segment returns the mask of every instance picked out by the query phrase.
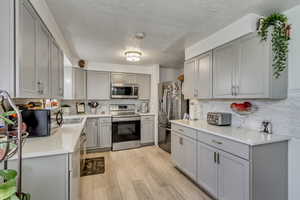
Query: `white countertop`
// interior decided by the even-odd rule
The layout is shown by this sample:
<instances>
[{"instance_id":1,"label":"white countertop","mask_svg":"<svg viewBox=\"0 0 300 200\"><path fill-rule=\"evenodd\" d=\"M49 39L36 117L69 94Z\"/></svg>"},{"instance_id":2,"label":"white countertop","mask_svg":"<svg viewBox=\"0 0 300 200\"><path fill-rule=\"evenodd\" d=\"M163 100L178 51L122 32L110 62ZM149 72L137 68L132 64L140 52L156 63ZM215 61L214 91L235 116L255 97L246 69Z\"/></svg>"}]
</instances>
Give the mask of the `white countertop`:
<instances>
[{"instance_id":1,"label":"white countertop","mask_svg":"<svg viewBox=\"0 0 300 200\"><path fill-rule=\"evenodd\" d=\"M23 147L23 158L28 158L48 156L61 154L65 154L74 152L77 143L79 139L86 122L87 116L83 116L84 118L80 124L70 124L64 125L56 132L52 135L47 137L27 138L25 143ZM16 155L10 159L12 160L16 159Z\"/></svg>"},{"instance_id":2,"label":"white countertop","mask_svg":"<svg viewBox=\"0 0 300 200\"><path fill-rule=\"evenodd\" d=\"M65 115L63 116L65 120L66 119L81 118L86 118L84 117L89 118L103 118L110 117L113 115L107 114L76 114L74 115Z\"/></svg>"},{"instance_id":3,"label":"white countertop","mask_svg":"<svg viewBox=\"0 0 300 200\"><path fill-rule=\"evenodd\" d=\"M229 126L214 126L207 123L206 121L202 120L193 121L187 120L172 120L171 123L172 123L184 126L190 128L194 129L211 134L228 139L238 142L253 146L277 142L286 141L290 139L290 137L286 136L270 134L265 134L261 132L249 129L244 128L240 128Z\"/></svg>"},{"instance_id":4,"label":"white countertop","mask_svg":"<svg viewBox=\"0 0 300 200\"><path fill-rule=\"evenodd\" d=\"M141 116L146 116L155 115L155 113L137 113Z\"/></svg>"}]
</instances>

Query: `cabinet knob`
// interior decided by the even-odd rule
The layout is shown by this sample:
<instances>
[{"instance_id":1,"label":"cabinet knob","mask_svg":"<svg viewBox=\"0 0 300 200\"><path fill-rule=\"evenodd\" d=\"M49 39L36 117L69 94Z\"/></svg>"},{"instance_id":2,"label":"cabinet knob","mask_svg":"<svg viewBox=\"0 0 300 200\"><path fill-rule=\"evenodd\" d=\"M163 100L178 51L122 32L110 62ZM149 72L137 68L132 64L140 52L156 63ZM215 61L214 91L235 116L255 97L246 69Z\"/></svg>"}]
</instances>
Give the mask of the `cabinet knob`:
<instances>
[{"instance_id":1,"label":"cabinet knob","mask_svg":"<svg viewBox=\"0 0 300 200\"><path fill-rule=\"evenodd\" d=\"M183 138L179 138L179 144L182 145L183 145Z\"/></svg>"}]
</instances>

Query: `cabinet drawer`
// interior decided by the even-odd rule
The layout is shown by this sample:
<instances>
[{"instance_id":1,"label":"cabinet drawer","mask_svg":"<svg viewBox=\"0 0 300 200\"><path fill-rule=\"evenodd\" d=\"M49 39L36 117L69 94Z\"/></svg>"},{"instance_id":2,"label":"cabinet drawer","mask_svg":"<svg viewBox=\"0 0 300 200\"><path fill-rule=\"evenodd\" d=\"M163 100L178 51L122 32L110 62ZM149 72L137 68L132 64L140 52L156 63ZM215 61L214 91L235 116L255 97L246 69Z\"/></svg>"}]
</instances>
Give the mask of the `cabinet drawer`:
<instances>
[{"instance_id":1,"label":"cabinet drawer","mask_svg":"<svg viewBox=\"0 0 300 200\"><path fill-rule=\"evenodd\" d=\"M99 118L99 122L102 123L111 123L111 118Z\"/></svg>"},{"instance_id":2,"label":"cabinet drawer","mask_svg":"<svg viewBox=\"0 0 300 200\"><path fill-rule=\"evenodd\" d=\"M194 139L197 139L197 131L193 129L182 126L176 124L172 124L171 127L173 132L174 131L178 133Z\"/></svg>"},{"instance_id":3,"label":"cabinet drawer","mask_svg":"<svg viewBox=\"0 0 300 200\"><path fill-rule=\"evenodd\" d=\"M216 136L206 133L199 131L197 135L197 140L200 142L202 142L215 147L226 152L228 152L234 155L238 156L247 160L249 160L249 146L245 144L240 143L230 140L220 137Z\"/></svg>"},{"instance_id":4,"label":"cabinet drawer","mask_svg":"<svg viewBox=\"0 0 300 200\"><path fill-rule=\"evenodd\" d=\"M150 116L141 116L141 119L142 121L147 120L154 120L154 116L152 115Z\"/></svg>"}]
</instances>

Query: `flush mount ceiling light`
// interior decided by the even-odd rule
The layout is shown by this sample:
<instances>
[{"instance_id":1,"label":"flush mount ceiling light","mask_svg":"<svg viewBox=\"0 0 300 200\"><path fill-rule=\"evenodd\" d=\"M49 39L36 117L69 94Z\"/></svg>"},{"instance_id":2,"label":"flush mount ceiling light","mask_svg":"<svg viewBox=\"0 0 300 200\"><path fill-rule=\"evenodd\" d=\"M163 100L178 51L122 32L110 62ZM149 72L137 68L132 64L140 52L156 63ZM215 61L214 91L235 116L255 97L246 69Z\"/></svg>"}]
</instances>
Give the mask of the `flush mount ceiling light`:
<instances>
[{"instance_id":1,"label":"flush mount ceiling light","mask_svg":"<svg viewBox=\"0 0 300 200\"><path fill-rule=\"evenodd\" d=\"M137 32L131 39L131 46L129 49L127 46L127 50L124 53L125 56L127 61L132 62L136 62L140 61L142 56L142 52L140 51L141 47L142 40L144 39L146 34L143 32Z\"/></svg>"},{"instance_id":2,"label":"flush mount ceiling light","mask_svg":"<svg viewBox=\"0 0 300 200\"><path fill-rule=\"evenodd\" d=\"M130 62L137 62L141 60L142 53L139 51L125 51L126 60Z\"/></svg>"}]
</instances>

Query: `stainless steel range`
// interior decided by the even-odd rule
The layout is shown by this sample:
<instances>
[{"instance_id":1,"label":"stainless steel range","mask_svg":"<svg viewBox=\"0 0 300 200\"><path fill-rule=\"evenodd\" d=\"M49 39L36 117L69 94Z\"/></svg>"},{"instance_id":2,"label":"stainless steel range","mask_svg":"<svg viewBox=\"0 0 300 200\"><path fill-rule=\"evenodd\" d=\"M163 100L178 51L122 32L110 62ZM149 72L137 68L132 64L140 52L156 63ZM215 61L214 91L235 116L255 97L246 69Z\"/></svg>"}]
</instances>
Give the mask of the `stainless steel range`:
<instances>
[{"instance_id":1,"label":"stainless steel range","mask_svg":"<svg viewBox=\"0 0 300 200\"><path fill-rule=\"evenodd\" d=\"M141 120L139 115L135 113L135 105L131 104L127 105L123 104L121 105L117 104L119 105L110 105L110 112L112 115L112 149L113 151L117 150L121 150L139 147L141 146L140 140L141 138Z\"/></svg>"}]
</instances>

